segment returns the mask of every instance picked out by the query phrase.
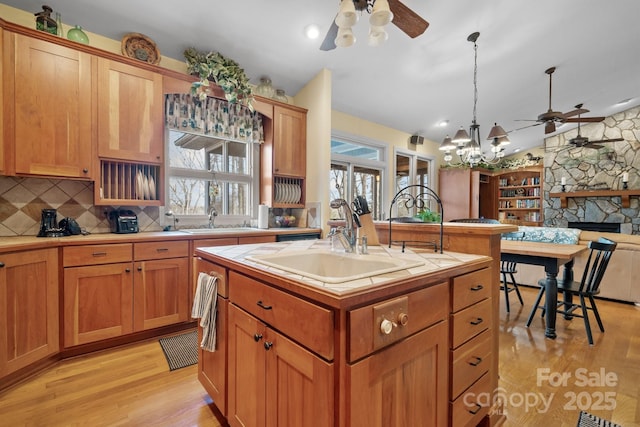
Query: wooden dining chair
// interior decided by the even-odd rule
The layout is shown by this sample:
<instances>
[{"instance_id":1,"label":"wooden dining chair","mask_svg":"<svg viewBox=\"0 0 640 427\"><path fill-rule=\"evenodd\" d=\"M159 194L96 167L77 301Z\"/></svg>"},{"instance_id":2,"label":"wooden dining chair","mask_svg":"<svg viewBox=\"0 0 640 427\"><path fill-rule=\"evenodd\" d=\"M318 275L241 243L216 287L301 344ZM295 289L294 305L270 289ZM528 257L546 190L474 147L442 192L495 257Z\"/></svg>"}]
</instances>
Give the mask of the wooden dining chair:
<instances>
[{"instance_id":1,"label":"wooden dining chair","mask_svg":"<svg viewBox=\"0 0 640 427\"><path fill-rule=\"evenodd\" d=\"M512 261L501 261L501 266L500 271L502 279L500 289L504 291L506 308L506 312L510 313L510 306L509 293L515 291L521 305L524 305L523 300L514 275L517 271L517 263ZM522 241L525 236L525 231L518 231L516 232L502 233L502 239L507 240L515 240Z\"/></svg>"},{"instance_id":2,"label":"wooden dining chair","mask_svg":"<svg viewBox=\"0 0 640 427\"><path fill-rule=\"evenodd\" d=\"M593 346L593 341L588 314L589 309L593 312L601 332L605 331L595 301L594 296L598 294L601 281L604 275L610 259L618 243L601 237L598 241L592 241L587 244L590 252L580 281L573 281L566 283L562 279L557 280L558 288L558 293L567 293L578 298L580 303L559 301L557 313L565 314L565 318L578 317L583 318L589 344ZM539 280L540 290L526 324L529 327L537 309L541 309L543 317L545 313L544 306L540 302L545 292L545 279ZM581 314L575 312L580 307Z\"/></svg>"}]
</instances>

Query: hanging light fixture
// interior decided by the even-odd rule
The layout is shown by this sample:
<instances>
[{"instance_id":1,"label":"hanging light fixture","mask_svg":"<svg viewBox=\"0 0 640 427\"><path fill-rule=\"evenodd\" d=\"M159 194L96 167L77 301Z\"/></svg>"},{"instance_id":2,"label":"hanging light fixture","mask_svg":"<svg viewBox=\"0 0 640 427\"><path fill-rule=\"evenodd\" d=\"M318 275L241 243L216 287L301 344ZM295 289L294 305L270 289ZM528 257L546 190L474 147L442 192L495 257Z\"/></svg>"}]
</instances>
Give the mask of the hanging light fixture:
<instances>
[{"instance_id":1,"label":"hanging light fixture","mask_svg":"<svg viewBox=\"0 0 640 427\"><path fill-rule=\"evenodd\" d=\"M339 11L335 19L335 24L339 27L335 41L336 46L341 47L347 47L351 46L355 43L356 39L351 28L357 23L359 17L357 12L367 11L371 16L369 20L370 26L368 41L369 46L378 46L384 43L388 38L388 34L384 28L393 20L393 14L390 9L388 0L342 0L340 4Z\"/></svg>"},{"instance_id":2,"label":"hanging light fixture","mask_svg":"<svg viewBox=\"0 0 640 427\"><path fill-rule=\"evenodd\" d=\"M473 119L468 132L462 126L456 133L452 139L447 135L441 144L439 150L444 151L444 159L447 163L451 164L453 157L451 153L455 150L456 154L459 158L459 163L455 165L474 167L481 163L492 164L496 164L500 162L504 156L504 146L510 143L505 130L495 122L486 140L491 140L491 151L494 157L488 158L483 154L480 141L480 126L477 122L477 102L478 98L477 81L477 40L480 34L479 32L474 32L468 36L467 41L474 43L474 67L473 80L474 92Z\"/></svg>"}]
</instances>

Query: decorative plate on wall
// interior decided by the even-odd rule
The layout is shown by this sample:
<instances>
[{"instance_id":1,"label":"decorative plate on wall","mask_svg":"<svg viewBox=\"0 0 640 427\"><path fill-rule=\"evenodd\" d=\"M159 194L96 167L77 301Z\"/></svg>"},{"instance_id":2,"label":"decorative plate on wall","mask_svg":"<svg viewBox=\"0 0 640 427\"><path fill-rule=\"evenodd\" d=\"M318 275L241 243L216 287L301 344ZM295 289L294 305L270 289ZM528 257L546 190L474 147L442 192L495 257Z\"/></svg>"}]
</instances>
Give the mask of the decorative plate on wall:
<instances>
[{"instance_id":1,"label":"decorative plate on wall","mask_svg":"<svg viewBox=\"0 0 640 427\"><path fill-rule=\"evenodd\" d=\"M161 56L155 42L145 35L138 33L130 33L123 36L121 47L123 55L149 63L156 65L160 62Z\"/></svg>"}]
</instances>

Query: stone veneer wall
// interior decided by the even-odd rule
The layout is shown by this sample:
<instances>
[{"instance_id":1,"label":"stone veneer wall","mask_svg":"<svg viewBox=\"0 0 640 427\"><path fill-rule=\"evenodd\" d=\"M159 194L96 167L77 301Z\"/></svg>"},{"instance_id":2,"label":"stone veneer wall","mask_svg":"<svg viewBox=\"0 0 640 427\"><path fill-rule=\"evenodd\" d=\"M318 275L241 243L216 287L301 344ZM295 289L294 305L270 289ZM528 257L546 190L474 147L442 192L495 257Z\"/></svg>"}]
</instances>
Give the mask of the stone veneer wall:
<instances>
[{"instance_id":1,"label":"stone veneer wall","mask_svg":"<svg viewBox=\"0 0 640 427\"><path fill-rule=\"evenodd\" d=\"M40 226L42 209L49 208L54 208L58 210L58 220L67 217L75 218L81 227L90 233L110 233L110 226L107 219L106 212L119 207L94 205L93 182L59 179L24 178L0 176L0 236L4 237L25 235L30 236L37 236ZM140 231L161 231L162 227L159 219L159 207L155 206L142 207L128 206L124 208L134 211L138 217Z\"/></svg>"},{"instance_id":2,"label":"stone veneer wall","mask_svg":"<svg viewBox=\"0 0 640 427\"><path fill-rule=\"evenodd\" d=\"M569 198L567 209L560 208L560 198L549 198L549 193L561 191L561 178L566 177L566 192L593 189L622 189L622 172L629 172L628 189L640 189L640 106L608 117L602 122L589 124L581 126L581 135L593 141L605 138L609 139L623 137L624 141L601 144L605 146L599 149L570 147L569 140L577 135L577 128L545 139L544 172L543 190L544 194L544 226L566 227L569 222L612 222L621 224L621 233L632 234L640 234L640 202L638 197L630 197L630 208L622 208L620 197Z\"/></svg>"}]
</instances>

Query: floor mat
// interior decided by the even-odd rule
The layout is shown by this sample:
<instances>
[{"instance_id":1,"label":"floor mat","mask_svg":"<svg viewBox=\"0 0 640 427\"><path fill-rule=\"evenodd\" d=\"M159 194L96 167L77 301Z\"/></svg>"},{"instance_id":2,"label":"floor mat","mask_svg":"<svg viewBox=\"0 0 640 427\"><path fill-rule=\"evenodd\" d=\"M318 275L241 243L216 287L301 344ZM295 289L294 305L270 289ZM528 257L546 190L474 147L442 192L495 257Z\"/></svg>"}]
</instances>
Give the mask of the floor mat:
<instances>
[{"instance_id":1,"label":"floor mat","mask_svg":"<svg viewBox=\"0 0 640 427\"><path fill-rule=\"evenodd\" d=\"M160 339L159 342L169 365L170 371L174 370L195 364L198 362L198 348L197 331L193 331L187 333Z\"/></svg>"},{"instance_id":2,"label":"floor mat","mask_svg":"<svg viewBox=\"0 0 640 427\"><path fill-rule=\"evenodd\" d=\"M577 427L623 427L619 425L603 419L596 416L588 413L584 411L581 411Z\"/></svg>"}]
</instances>

